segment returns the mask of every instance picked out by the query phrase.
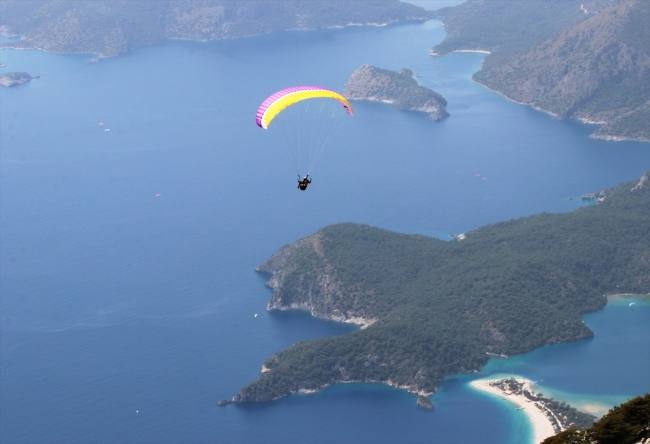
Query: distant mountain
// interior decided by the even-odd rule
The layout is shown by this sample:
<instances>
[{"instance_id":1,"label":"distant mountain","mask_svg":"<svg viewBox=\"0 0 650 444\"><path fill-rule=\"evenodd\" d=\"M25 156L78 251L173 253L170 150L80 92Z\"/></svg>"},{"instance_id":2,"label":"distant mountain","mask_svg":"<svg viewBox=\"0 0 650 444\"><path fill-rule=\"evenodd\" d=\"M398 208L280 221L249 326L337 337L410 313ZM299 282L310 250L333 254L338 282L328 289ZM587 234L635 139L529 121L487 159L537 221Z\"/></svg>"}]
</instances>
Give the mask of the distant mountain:
<instances>
[{"instance_id":1,"label":"distant mountain","mask_svg":"<svg viewBox=\"0 0 650 444\"><path fill-rule=\"evenodd\" d=\"M379 68L369 65L363 65L353 73L344 88L343 95L348 99L380 102L387 103L395 109L425 112L431 120L439 120L450 115L445 108L447 101L438 93L428 88L419 85L414 78L414 74L411 70L403 69L396 72Z\"/></svg>"},{"instance_id":2,"label":"distant mountain","mask_svg":"<svg viewBox=\"0 0 650 444\"><path fill-rule=\"evenodd\" d=\"M21 35L24 40L1 45L13 47L42 49L62 53L74 53L91 52L109 56L117 55L140 46L149 45L168 39L208 40L251 36L292 29L315 29L360 24L385 24L394 21L429 18L432 14L419 7L396 0L327 0L298 1L294 0L176 0L162 1L140 0L44 0L38 1L0 0L0 31L6 35Z\"/></svg>"},{"instance_id":3,"label":"distant mountain","mask_svg":"<svg viewBox=\"0 0 650 444\"><path fill-rule=\"evenodd\" d=\"M532 105L561 119L579 119L583 121L606 124L592 135L604 139L650 141L650 26L650 2L645 0L537 1L516 2L499 0L470 0L455 9L438 11L448 30L449 38L432 50L440 55L458 49L479 49L491 51L480 71L474 74L474 80L516 101Z\"/></svg>"},{"instance_id":4,"label":"distant mountain","mask_svg":"<svg viewBox=\"0 0 650 444\"><path fill-rule=\"evenodd\" d=\"M273 294L267 310L304 310L321 319L359 324L362 328L346 335L299 342L267 359L258 380L244 387L235 397L220 403L269 401L294 393L309 393L339 382L375 382L409 390L422 396L433 394L446 375L476 371L493 355L513 355L527 352L537 347L592 337L593 333L583 323L580 316L605 306L605 293L650 293L650 181L647 172L643 178L597 194L605 200L566 214L542 214L486 226L450 242L419 235L408 235L351 223L332 225L281 249L256 269L269 275Z\"/></svg>"}]
</instances>

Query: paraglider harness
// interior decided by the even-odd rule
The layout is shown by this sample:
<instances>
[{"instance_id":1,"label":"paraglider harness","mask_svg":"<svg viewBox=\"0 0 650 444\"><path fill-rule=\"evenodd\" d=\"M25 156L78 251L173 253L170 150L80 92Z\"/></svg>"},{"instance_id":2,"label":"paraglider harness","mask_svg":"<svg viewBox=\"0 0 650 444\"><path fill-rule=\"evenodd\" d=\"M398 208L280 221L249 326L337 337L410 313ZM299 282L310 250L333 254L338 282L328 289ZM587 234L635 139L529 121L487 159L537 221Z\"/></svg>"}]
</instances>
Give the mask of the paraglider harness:
<instances>
[{"instance_id":1,"label":"paraglider harness","mask_svg":"<svg viewBox=\"0 0 650 444\"><path fill-rule=\"evenodd\" d=\"M308 183L309 185L312 181L309 177L309 173L308 175L304 177L304 179L300 180L300 175L298 175L298 188L303 191L307 189Z\"/></svg>"}]
</instances>

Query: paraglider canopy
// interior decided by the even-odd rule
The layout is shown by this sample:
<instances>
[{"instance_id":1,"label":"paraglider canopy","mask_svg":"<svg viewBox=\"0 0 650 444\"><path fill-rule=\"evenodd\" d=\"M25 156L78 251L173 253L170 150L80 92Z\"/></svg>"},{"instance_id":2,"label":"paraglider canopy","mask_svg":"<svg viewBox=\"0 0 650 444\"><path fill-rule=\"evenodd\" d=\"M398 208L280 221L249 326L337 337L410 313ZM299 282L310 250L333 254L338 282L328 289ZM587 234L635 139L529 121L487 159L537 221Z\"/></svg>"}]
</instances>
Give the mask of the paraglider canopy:
<instances>
[{"instance_id":1,"label":"paraglider canopy","mask_svg":"<svg viewBox=\"0 0 650 444\"><path fill-rule=\"evenodd\" d=\"M304 100L316 98L330 98L338 100L349 115L353 115L354 113L352 108L348 101L341 95L329 89L316 86L298 86L281 90L267 98L258 109L256 120L257 125L262 128L267 129L272 120L283 110L296 103Z\"/></svg>"},{"instance_id":2,"label":"paraglider canopy","mask_svg":"<svg viewBox=\"0 0 650 444\"><path fill-rule=\"evenodd\" d=\"M256 124L261 128L269 131L269 140L280 152L284 152L293 163L297 174L301 177L308 177L326 147L331 144L336 134L347 120L347 115L352 116L354 112L348 100L335 91L318 86L295 86L278 91L267 98L258 108L256 116ZM281 140L274 140L279 136ZM273 126L269 129L272 122Z\"/></svg>"}]
</instances>

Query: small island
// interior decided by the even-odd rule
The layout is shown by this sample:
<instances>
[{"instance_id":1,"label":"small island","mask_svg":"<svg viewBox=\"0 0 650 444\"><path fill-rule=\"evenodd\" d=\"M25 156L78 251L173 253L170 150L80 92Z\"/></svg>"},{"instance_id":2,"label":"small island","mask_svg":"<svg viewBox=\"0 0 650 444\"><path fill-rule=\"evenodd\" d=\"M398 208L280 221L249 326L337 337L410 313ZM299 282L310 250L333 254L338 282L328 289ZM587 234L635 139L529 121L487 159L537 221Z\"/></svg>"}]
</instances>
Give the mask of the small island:
<instances>
[{"instance_id":1,"label":"small island","mask_svg":"<svg viewBox=\"0 0 650 444\"><path fill-rule=\"evenodd\" d=\"M25 72L10 72L0 76L0 86L7 87L15 86L23 84L31 80L38 77L33 77L29 74Z\"/></svg>"},{"instance_id":2,"label":"small island","mask_svg":"<svg viewBox=\"0 0 650 444\"><path fill-rule=\"evenodd\" d=\"M361 100L387 103L395 109L428 113L428 118L435 121L440 120L450 115L446 109L447 101L438 93L428 88L419 85L414 78L414 73L408 69L402 69L397 72L379 68L367 64L362 66L353 73L344 88L343 95L352 100Z\"/></svg>"}]
</instances>

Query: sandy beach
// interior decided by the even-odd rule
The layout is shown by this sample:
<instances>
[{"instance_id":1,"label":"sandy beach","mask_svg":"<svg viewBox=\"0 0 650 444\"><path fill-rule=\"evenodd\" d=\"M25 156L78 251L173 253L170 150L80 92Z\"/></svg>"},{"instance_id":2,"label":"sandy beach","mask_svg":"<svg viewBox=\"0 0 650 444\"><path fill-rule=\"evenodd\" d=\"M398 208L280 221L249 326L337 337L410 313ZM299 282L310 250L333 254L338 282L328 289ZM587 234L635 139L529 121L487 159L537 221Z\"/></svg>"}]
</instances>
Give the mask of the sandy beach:
<instances>
[{"instance_id":1,"label":"sandy beach","mask_svg":"<svg viewBox=\"0 0 650 444\"><path fill-rule=\"evenodd\" d=\"M552 424L545 414L537 405L537 403L528 401L523 395L518 395L513 393L509 395L505 394L500 388L489 385L489 383L496 380L483 379L473 381L469 384L474 388L494 395L513 403L528 416L533 427L534 433L534 443L539 444L545 439L556 434ZM521 378L517 378L518 381L525 381L526 386L530 387L532 382Z\"/></svg>"}]
</instances>

